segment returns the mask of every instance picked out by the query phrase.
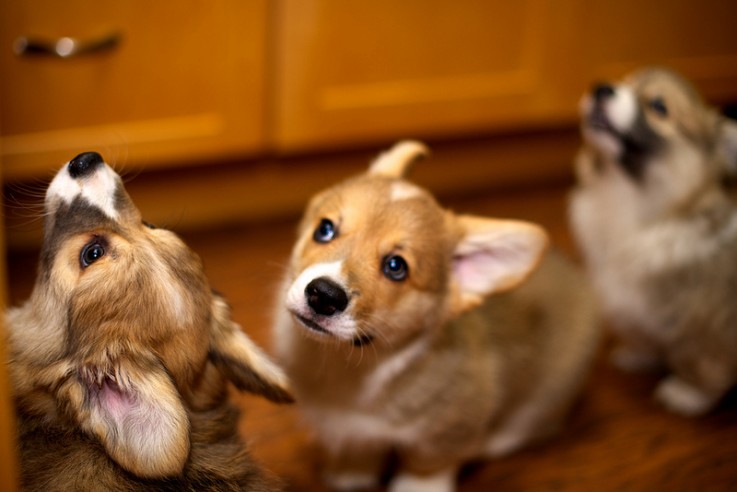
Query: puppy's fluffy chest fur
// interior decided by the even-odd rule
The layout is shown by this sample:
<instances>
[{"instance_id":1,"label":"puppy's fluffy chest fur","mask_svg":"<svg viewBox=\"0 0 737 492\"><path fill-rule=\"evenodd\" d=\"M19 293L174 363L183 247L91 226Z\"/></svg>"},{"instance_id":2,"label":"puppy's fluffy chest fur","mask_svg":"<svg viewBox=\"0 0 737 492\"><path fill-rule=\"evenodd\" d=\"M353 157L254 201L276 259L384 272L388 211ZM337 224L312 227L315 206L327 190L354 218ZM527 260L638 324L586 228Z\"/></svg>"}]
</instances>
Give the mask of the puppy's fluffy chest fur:
<instances>
[{"instance_id":1,"label":"puppy's fluffy chest fur","mask_svg":"<svg viewBox=\"0 0 737 492\"><path fill-rule=\"evenodd\" d=\"M724 275L733 270L724 252L737 248L737 211L732 203L722 197L705 197L703 206L684 212L656 215L658 204L652 201L644 188L647 184L631 181L613 162L598 171L599 175L585 186L577 189L573 197L571 215L575 233L590 268L596 272L593 279L605 308L611 316L616 316L618 329L628 329L634 324L645 330L655 339L665 339L672 337L675 320L664 321L662 313L653 307L662 301L653 297L665 291L671 292L674 283L701 284L704 288L724 282ZM688 294L688 289L677 294L682 298Z\"/></svg>"},{"instance_id":2,"label":"puppy's fluffy chest fur","mask_svg":"<svg viewBox=\"0 0 737 492\"><path fill-rule=\"evenodd\" d=\"M434 424L440 420L446 425L449 417L473 420L478 429L467 429L480 433L492 412L492 401L500 401L504 388L496 388L492 376L498 374L502 356L489 346L489 336L477 315L470 315L468 322L448 323L429 336L415 339L389 353L379 353L371 347L355 348L346 353L345 347L326 346L317 341L293 340L297 345L289 360L296 368L310 366L310 371L294 370L306 416L314 426L319 426L330 442L377 442L406 445L431 438ZM300 328L289 321L280 330L284 337L301 337ZM471 414L449 416L448 400L464 407L464 401ZM468 378L471 374L489 374L488 379Z\"/></svg>"}]
</instances>

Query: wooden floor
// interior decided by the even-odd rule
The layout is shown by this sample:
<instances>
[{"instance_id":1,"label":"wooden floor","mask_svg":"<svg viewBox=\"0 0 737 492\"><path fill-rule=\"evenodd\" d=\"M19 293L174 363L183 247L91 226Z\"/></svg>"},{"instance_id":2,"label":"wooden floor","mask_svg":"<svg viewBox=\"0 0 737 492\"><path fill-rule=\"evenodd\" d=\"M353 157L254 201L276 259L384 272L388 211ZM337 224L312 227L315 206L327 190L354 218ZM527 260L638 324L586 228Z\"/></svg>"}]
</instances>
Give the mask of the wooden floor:
<instances>
[{"instance_id":1,"label":"wooden floor","mask_svg":"<svg viewBox=\"0 0 737 492\"><path fill-rule=\"evenodd\" d=\"M494 462L475 465L464 471L459 482L460 491L504 490L509 491L718 491L737 490L737 397L731 395L716 412L707 417L691 420L668 414L653 402L650 396L658 377L621 374L609 366L603 352L565 432L553 441ZM212 285L227 296L233 307L234 317L256 341L268 347L272 299L293 240L294 221L187 235L185 239L202 257ZM319 455L300 422L297 406L277 406L251 396L236 396L244 409L242 431L250 442L253 453L264 466L284 479L288 491L323 491L319 476ZM441 201L458 211L534 220L546 226L558 246L574 254L565 219L565 186L542 189L500 193L489 196ZM11 254L9 261L10 295L14 304L24 299L30 291L35 270L36 253Z\"/></svg>"}]
</instances>

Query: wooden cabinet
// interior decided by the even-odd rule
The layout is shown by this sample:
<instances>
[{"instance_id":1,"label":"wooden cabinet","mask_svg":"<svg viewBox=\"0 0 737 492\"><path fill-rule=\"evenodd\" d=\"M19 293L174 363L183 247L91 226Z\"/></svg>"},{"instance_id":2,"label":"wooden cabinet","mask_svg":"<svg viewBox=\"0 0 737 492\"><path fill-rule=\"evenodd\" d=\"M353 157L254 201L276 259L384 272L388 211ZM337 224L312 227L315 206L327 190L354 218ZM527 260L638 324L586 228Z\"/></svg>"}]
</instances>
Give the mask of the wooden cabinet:
<instances>
[{"instance_id":1,"label":"wooden cabinet","mask_svg":"<svg viewBox=\"0 0 737 492\"><path fill-rule=\"evenodd\" d=\"M579 96L593 80L619 76L639 66L654 63L670 65L693 79L712 101L737 101L737 40L732 25L737 15L737 3L720 0L672 0L667 3L635 0L457 0L231 0L163 2L102 2L35 0L0 0L0 50L2 121L0 144L6 179L12 181L44 174L79 151L98 149L115 161L139 168L300 153L306 151L372 146L409 136L436 140L575 126ZM112 34L119 37L104 50L70 57L13 54L13 44L23 36L44 42L69 37L86 42L103 39Z\"/></svg>"},{"instance_id":2,"label":"wooden cabinet","mask_svg":"<svg viewBox=\"0 0 737 492\"><path fill-rule=\"evenodd\" d=\"M606 77L618 77L643 64L668 64L692 78L712 99L737 100L737 40L733 25L737 15L737 3L720 0L673 0L665 3L634 0L523 0L512 2L505 0L374 0L370 2L323 0L281 0L277 26L276 76L277 81L275 141L281 150L293 152L312 147L347 146L394 139L399 136L446 137L576 124L578 99L591 81Z\"/></svg>"},{"instance_id":3,"label":"wooden cabinet","mask_svg":"<svg viewBox=\"0 0 737 492\"><path fill-rule=\"evenodd\" d=\"M435 191L465 193L513 184L571 177L571 160L579 144L577 107L580 96L595 81L617 77L645 64L668 65L684 73L715 103L737 103L737 35L733 34L737 2L720 0L670 0L666 2L631 0L261 0L102 1L0 0L0 153L3 177L10 183L48 178L60 165L81 151L96 150L121 169L139 171L196 163L189 172L148 174L135 180L150 221L161 223L175 222L181 228L298 213L305 199L338 170L359 169L382 147L395 140L410 137L427 139L435 157L418 171ZM103 49L72 57L14 55L13 44L18 38L100 40L109 35L120 36ZM9 244L30 243L21 237L39 237L38 226L24 217L23 206L34 199L11 194L22 206L6 206Z\"/></svg>"},{"instance_id":4,"label":"wooden cabinet","mask_svg":"<svg viewBox=\"0 0 737 492\"><path fill-rule=\"evenodd\" d=\"M256 154L264 151L264 123L267 0L232 0L157 2L141 0L109 1L0 0L0 103L2 107L0 149L7 181L46 174L82 150L98 149L116 162L156 166ZM112 37L117 39L98 50L64 58L47 54L16 54L17 44L24 36L36 44L70 43L67 37L82 43L93 43Z\"/></svg>"}]
</instances>

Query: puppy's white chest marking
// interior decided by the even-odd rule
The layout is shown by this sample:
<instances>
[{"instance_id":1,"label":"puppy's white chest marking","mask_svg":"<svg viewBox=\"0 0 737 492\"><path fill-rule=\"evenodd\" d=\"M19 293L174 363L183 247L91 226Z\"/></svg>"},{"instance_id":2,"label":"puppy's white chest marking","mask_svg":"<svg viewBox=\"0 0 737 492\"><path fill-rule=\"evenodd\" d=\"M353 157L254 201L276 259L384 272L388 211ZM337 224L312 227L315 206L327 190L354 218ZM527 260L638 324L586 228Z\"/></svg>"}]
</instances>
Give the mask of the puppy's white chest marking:
<instances>
[{"instance_id":1,"label":"puppy's white chest marking","mask_svg":"<svg viewBox=\"0 0 737 492\"><path fill-rule=\"evenodd\" d=\"M638 263L643 261L641 251L637 254L638 241L633 241L637 236L640 225L643 206L637 191L630 182L615 169L606 169L602 170L608 175L599 177L577 192L574 196L571 211L571 218L576 236L586 255L586 259L593 274L593 281L603 300L607 310L618 315L626 315L627 319L640 319L647 314L647 309L643 301L643 294L635 287L641 284L636 280L643 273L640 269L642 265L633 265L631 261ZM613 268L610 266L624 264L634 268ZM629 258L634 250L637 258Z\"/></svg>"},{"instance_id":2,"label":"puppy's white chest marking","mask_svg":"<svg viewBox=\"0 0 737 492\"><path fill-rule=\"evenodd\" d=\"M596 287L607 310L615 318L647 328L651 323L651 309L646 300L646 278L689 264L707 260L715 255L722 244L729 244L737 234L737 214L733 217L719 233L719 240L703 240L707 234L708 224L693 218L680 219L676 218L651 220L647 215L652 213L652 203L632 183L612 169L606 169L607 174L577 192L572 202L571 217L577 237L585 252Z\"/></svg>"},{"instance_id":3,"label":"puppy's white chest marking","mask_svg":"<svg viewBox=\"0 0 737 492\"><path fill-rule=\"evenodd\" d=\"M320 429L320 434L327 446L334 447L334 451L338 452L349 443L365 442L387 445L407 445L422 441L425 436L420 419L411 419L396 423L382 411L383 405L380 401L386 396L387 386L427 349L428 339L421 338L408 345L369 373L355 396L351 398L349 403L344 402L338 405L324 404L318 401L313 404L303 406L303 410L313 425Z\"/></svg>"},{"instance_id":4,"label":"puppy's white chest marking","mask_svg":"<svg viewBox=\"0 0 737 492\"><path fill-rule=\"evenodd\" d=\"M409 423L402 425L394 425L379 414L361 411L355 408L328 408L317 406L303 407L303 411L310 422L318 429L324 444L330 447L332 451L338 453L351 443L374 443L387 445L412 443L422 438L422 433Z\"/></svg>"},{"instance_id":5,"label":"puppy's white chest marking","mask_svg":"<svg viewBox=\"0 0 737 492\"><path fill-rule=\"evenodd\" d=\"M411 343L376 368L368 377L358 398L359 405L364 406L369 404L377 398L391 381L403 371L427 349L428 343L427 339L423 338L419 339Z\"/></svg>"},{"instance_id":6,"label":"puppy's white chest marking","mask_svg":"<svg viewBox=\"0 0 737 492\"><path fill-rule=\"evenodd\" d=\"M46 196L58 198L69 204L78 196L83 197L87 202L96 207L113 220L117 219L119 215L115 207L115 197L118 184L115 173L107 166L102 166L98 171L87 176L79 178L72 178L68 172L59 172L50 185Z\"/></svg>"}]
</instances>

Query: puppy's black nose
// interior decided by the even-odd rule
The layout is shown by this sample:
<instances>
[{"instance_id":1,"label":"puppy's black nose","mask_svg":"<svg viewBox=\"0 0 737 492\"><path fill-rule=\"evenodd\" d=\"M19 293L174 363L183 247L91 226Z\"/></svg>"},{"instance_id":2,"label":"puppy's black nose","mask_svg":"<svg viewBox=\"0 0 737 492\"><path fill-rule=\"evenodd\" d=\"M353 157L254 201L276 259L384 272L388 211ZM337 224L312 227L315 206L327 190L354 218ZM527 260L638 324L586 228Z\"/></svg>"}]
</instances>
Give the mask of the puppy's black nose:
<instances>
[{"instance_id":1,"label":"puppy's black nose","mask_svg":"<svg viewBox=\"0 0 737 492\"><path fill-rule=\"evenodd\" d=\"M615 94L615 89L610 85L605 83L601 83L594 86L593 94L596 101L600 102L611 97Z\"/></svg>"},{"instance_id":2,"label":"puppy's black nose","mask_svg":"<svg viewBox=\"0 0 737 492\"><path fill-rule=\"evenodd\" d=\"M311 281L305 289L305 294L308 304L317 314L331 316L346 309L349 301L347 294L341 287L334 282L324 277L320 277Z\"/></svg>"},{"instance_id":3,"label":"puppy's black nose","mask_svg":"<svg viewBox=\"0 0 737 492\"><path fill-rule=\"evenodd\" d=\"M102 156L96 152L86 152L80 154L70 161L68 165L68 170L71 177L76 179L77 178L85 175L91 172L104 162Z\"/></svg>"}]
</instances>

